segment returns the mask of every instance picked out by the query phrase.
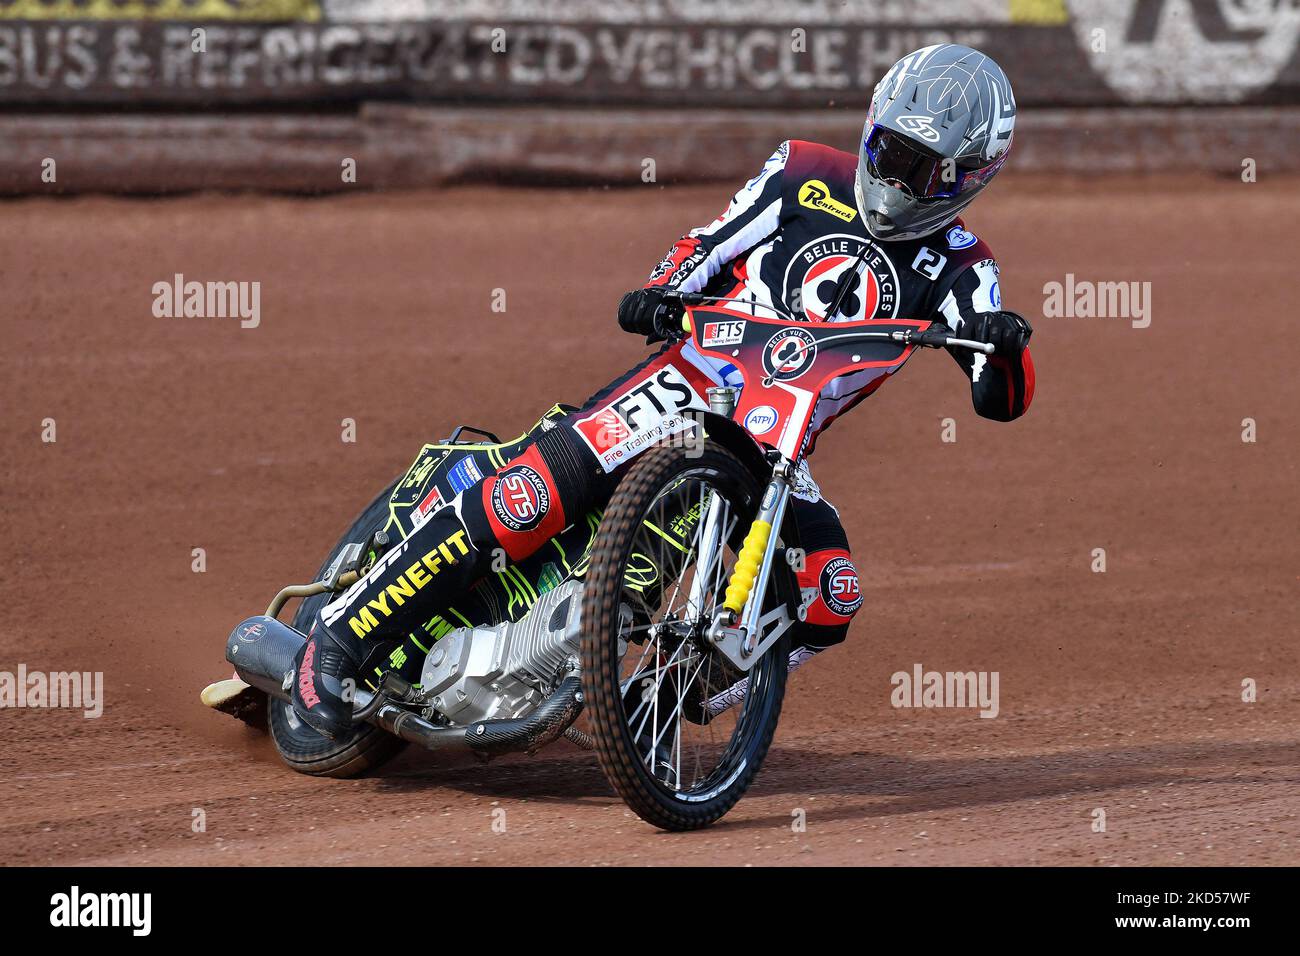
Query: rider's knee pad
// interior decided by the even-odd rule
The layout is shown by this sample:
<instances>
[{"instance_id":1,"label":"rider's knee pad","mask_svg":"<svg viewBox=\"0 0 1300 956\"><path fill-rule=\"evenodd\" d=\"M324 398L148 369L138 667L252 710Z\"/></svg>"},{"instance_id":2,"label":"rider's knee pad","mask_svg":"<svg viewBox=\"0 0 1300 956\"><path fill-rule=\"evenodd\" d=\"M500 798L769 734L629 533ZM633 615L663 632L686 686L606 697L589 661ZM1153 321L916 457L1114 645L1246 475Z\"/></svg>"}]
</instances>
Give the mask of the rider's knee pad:
<instances>
[{"instance_id":1,"label":"rider's knee pad","mask_svg":"<svg viewBox=\"0 0 1300 956\"><path fill-rule=\"evenodd\" d=\"M792 644L819 650L844 641L850 623L862 602L857 571L849 555L848 540L836 510L824 499L795 498L794 504L800 542L804 550L803 561L795 564L797 582L806 607L806 619L793 629Z\"/></svg>"},{"instance_id":2,"label":"rider's knee pad","mask_svg":"<svg viewBox=\"0 0 1300 956\"><path fill-rule=\"evenodd\" d=\"M594 504L600 480L591 464L584 459L570 430L562 425L547 432L520 454L483 482L480 502L487 532L512 560L523 560Z\"/></svg>"},{"instance_id":3,"label":"rider's knee pad","mask_svg":"<svg viewBox=\"0 0 1300 956\"><path fill-rule=\"evenodd\" d=\"M851 620L861 606L862 598L857 571L845 547L832 547L806 553L803 570L797 570L796 575L801 592L806 602L806 619L798 624L794 632L796 644L814 648L825 648L841 642L845 639Z\"/></svg>"}]
</instances>

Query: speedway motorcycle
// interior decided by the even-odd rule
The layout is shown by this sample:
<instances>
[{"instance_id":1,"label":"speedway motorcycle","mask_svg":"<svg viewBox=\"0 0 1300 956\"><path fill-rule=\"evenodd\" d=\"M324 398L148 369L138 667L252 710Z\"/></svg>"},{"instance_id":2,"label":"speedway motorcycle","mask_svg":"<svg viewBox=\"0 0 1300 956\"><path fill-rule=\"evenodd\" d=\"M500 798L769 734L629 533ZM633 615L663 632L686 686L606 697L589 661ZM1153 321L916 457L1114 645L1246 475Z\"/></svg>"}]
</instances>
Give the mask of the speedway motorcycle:
<instances>
[{"instance_id":1,"label":"speedway motorcycle","mask_svg":"<svg viewBox=\"0 0 1300 956\"><path fill-rule=\"evenodd\" d=\"M675 357L688 346L734 366L740 383L708 389L708 406L665 419L652 445L633 457L606 508L577 521L526 561L502 567L453 608L408 637L425 655L415 681L390 666L406 653L380 640L361 671L371 676L354 691L354 728L338 739L325 738L300 721L289 704L294 658L323 603L352 584L442 501L513 457L526 441L569 410L559 405L515 443L463 425L446 441L425 445L408 472L381 493L347 531L312 583L281 589L265 612L236 625L225 646L236 677L205 688L203 702L254 724L266 725L285 764L302 773L347 777L381 765L409 742L434 751L460 747L486 758L512 752L532 753L562 737L595 753L612 786L643 820L668 831L711 825L741 799L762 765L779 720L787 678L790 627L803 617L816 592L802 593L794 576L803 552L787 505L798 484L818 396L829 381L848 374L869 382L895 373L918 347L959 347L990 353L992 345L952 337L944 326L902 319L812 324L742 312L725 300L685 293L682 329L667 348ZM301 599L289 623L279 620L287 602ZM574 725L585 710L588 730Z\"/></svg>"}]
</instances>

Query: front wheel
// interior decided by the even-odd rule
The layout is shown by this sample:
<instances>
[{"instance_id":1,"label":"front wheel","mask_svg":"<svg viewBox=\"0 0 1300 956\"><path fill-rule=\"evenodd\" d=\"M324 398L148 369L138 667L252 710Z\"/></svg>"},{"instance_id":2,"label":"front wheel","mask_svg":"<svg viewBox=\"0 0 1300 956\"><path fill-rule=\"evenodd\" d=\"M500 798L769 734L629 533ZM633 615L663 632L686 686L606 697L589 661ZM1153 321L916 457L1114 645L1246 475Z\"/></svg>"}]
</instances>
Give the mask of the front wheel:
<instances>
[{"instance_id":1,"label":"front wheel","mask_svg":"<svg viewBox=\"0 0 1300 956\"><path fill-rule=\"evenodd\" d=\"M757 512L763 486L728 450L709 441L702 450L664 445L647 451L620 483L604 515L594 543L582 610L583 683L599 758L611 784L641 818L664 830L683 831L710 825L726 813L748 789L769 749L779 718L787 676L788 636L781 636L745 675L708 642L704 633L721 603L739 546ZM774 605L779 588L775 579L769 590ZM789 574L782 564L773 575Z\"/></svg>"}]
</instances>

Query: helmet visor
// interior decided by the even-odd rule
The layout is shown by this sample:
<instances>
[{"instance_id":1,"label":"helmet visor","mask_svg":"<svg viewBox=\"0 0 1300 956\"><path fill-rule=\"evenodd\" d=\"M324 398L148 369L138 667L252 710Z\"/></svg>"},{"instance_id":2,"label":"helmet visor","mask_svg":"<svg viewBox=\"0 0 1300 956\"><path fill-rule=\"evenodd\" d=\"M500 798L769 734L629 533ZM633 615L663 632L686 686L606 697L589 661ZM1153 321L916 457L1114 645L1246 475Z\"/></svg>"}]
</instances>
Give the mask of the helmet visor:
<instances>
[{"instance_id":1,"label":"helmet visor","mask_svg":"<svg viewBox=\"0 0 1300 956\"><path fill-rule=\"evenodd\" d=\"M896 131L873 124L864 141L864 153L871 175L920 199L954 196L961 192L964 173L955 161L945 161Z\"/></svg>"}]
</instances>

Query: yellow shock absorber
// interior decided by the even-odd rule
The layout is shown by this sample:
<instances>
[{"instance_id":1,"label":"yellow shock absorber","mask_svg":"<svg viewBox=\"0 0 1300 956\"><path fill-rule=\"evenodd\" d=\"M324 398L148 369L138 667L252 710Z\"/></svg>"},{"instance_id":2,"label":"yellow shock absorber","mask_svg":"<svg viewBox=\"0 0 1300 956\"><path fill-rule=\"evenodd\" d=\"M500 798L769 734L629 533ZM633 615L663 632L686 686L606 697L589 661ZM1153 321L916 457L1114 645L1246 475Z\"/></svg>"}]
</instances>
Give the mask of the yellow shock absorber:
<instances>
[{"instance_id":1,"label":"yellow shock absorber","mask_svg":"<svg viewBox=\"0 0 1300 956\"><path fill-rule=\"evenodd\" d=\"M723 606L738 615L743 609L752 589L754 581L764 554L771 531L771 526L769 522L758 519L753 524L744 541L735 566L729 580L725 595Z\"/></svg>"}]
</instances>

